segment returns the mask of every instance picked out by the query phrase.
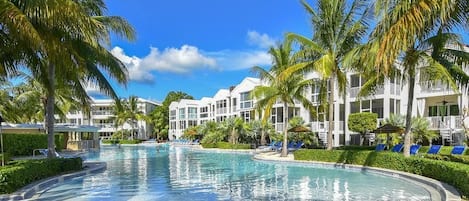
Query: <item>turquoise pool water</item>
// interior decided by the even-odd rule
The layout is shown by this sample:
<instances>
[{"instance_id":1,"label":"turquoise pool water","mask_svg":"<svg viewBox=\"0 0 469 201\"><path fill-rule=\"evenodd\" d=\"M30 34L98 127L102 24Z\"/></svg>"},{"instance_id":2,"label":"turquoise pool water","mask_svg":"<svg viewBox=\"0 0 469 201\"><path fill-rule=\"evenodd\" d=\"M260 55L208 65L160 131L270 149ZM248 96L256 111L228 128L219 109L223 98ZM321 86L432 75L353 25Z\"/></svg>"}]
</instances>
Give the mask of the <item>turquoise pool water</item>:
<instances>
[{"instance_id":1,"label":"turquoise pool water","mask_svg":"<svg viewBox=\"0 0 469 201\"><path fill-rule=\"evenodd\" d=\"M35 200L159 200L430 200L430 194L424 189L410 182L391 177L354 170L319 167L308 165L253 161L249 154L214 153L174 147L168 152L158 152L154 146L132 146L119 148L105 145L99 152L89 153L85 159L92 161L104 161L108 163L106 171L90 176L73 179L52 187L34 197Z\"/></svg>"}]
</instances>

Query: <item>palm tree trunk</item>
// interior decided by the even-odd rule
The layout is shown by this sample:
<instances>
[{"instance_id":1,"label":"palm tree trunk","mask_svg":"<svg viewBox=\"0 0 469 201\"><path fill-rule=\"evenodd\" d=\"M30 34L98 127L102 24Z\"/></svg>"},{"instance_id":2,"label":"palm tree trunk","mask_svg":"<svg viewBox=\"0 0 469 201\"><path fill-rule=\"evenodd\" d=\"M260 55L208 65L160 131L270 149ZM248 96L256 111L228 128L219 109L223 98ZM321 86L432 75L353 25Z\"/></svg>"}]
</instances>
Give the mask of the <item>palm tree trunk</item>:
<instances>
[{"instance_id":1,"label":"palm tree trunk","mask_svg":"<svg viewBox=\"0 0 469 201\"><path fill-rule=\"evenodd\" d=\"M328 122L329 126L328 125L327 144L327 150L332 150L333 146L333 140L334 120L334 86L335 80L334 76L331 76L329 86L330 87L329 102Z\"/></svg>"},{"instance_id":2,"label":"palm tree trunk","mask_svg":"<svg viewBox=\"0 0 469 201\"><path fill-rule=\"evenodd\" d=\"M408 76L409 76L409 81L408 79L409 84L408 97L407 111L406 118L406 124L404 140L404 156L409 158L410 154L410 149L412 136L411 129L412 108L413 105L414 91L415 80L414 73L410 72Z\"/></svg>"},{"instance_id":3,"label":"palm tree trunk","mask_svg":"<svg viewBox=\"0 0 469 201\"><path fill-rule=\"evenodd\" d=\"M286 101L284 101L284 113L283 111L284 119L284 129L283 127L284 134L282 148L281 155L279 156L283 157L286 157L288 153L287 147L288 141L287 136L288 138L288 105Z\"/></svg>"},{"instance_id":4,"label":"palm tree trunk","mask_svg":"<svg viewBox=\"0 0 469 201\"><path fill-rule=\"evenodd\" d=\"M266 143L265 137L265 133L264 129L261 129L261 136L260 143L261 145L265 145Z\"/></svg>"},{"instance_id":5,"label":"palm tree trunk","mask_svg":"<svg viewBox=\"0 0 469 201\"><path fill-rule=\"evenodd\" d=\"M54 130L54 120L55 122L54 114L55 92L54 94L55 88L55 67L53 64L49 64L48 67L48 77L49 85L47 88L46 114L46 122L48 145L48 158L54 158L55 156Z\"/></svg>"}]
</instances>

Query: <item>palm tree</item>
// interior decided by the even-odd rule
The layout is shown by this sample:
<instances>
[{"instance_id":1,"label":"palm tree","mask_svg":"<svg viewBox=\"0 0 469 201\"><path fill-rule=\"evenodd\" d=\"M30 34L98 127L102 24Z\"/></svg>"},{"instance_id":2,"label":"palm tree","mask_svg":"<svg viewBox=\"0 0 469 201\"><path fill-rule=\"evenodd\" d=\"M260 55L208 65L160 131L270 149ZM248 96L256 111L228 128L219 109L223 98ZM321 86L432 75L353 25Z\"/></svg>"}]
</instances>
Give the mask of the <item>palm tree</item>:
<instances>
[{"instance_id":1,"label":"palm tree","mask_svg":"<svg viewBox=\"0 0 469 201\"><path fill-rule=\"evenodd\" d=\"M312 39L307 37L292 33L287 34L287 39L298 41L301 45L300 53L302 61L306 61L306 65L296 65L286 71L286 77L295 72L299 72L307 70L319 73L322 79L329 81L329 89L325 88L322 90L329 90L329 101L326 103L329 109L328 114L328 120L329 122L327 140L327 149L331 151L333 144L334 117L335 87L336 83L339 90L339 94L344 94L347 81L345 70L346 66L343 62L347 54L359 45L361 40L366 33L367 29L367 22L369 19L367 1L363 0L357 0L353 1L349 8L345 0L318 0L318 10L314 10L307 2L303 0L302 3L306 10L311 16L311 21L314 33ZM327 94L327 92L321 92L321 94Z\"/></svg>"},{"instance_id":2,"label":"palm tree","mask_svg":"<svg viewBox=\"0 0 469 201\"><path fill-rule=\"evenodd\" d=\"M127 119L127 124L128 122L131 126L131 138L134 139L134 129L136 125L138 128L138 122L139 120L143 120L146 118L143 111L141 111L141 110L138 106L139 100L138 102L138 97L134 96L130 96L129 98L124 104L125 111ZM139 130L137 127L137 138L139 135Z\"/></svg>"},{"instance_id":3,"label":"palm tree","mask_svg":"<svg viewBox=\"0 0 469 201\"><path fill-rule=\"evenodd\" d=\"M239 143L238 142L239 135L245 131L245 127L243 119L240 117L231 117L233 118L228 118L224 120L221 124L221 128L224 132L229 133L230 137L229 138L230 143L235 144Z\"/></svg>"},{"instance_id":4,"label":"palm tree","mask_svg":"<svg viewBox=\"0 0 469 201\"><path fill-rule=\"evenodd\" d=\"M454 1L425 0L399 1L377 0L375 9L377 14L380 18L376 27L372 34L373 51L376 55L373 63L378 73L387 76L398 58L403 55L402 61L403 65L411 65L416 64L422 60L431 61L425 53L418 49L420 41L424 41L429 36L435 33L438 29L449 30L460 25L466 26L469 18L469 4L468 0ZM405 156L410 156L411 122L411 118L409 112L413 108L411 103L407 110L404 153ZM409 94L413 92L415 71L410 69L413 67L406 66L410 73L408 74ZM440 64L433 63L439 65L444 64L435 59L432 61ZM440 75L446 77L448 72L445 72ZM412 101L413 94L407 98ZM442 70L437 68L436 71ZM362 57L367 57L363 54Z\"/></svg>"},{"instance_id":5,"label":"palm tree","mask_svg":"<svg viewBox=\"0 0 469 201\"><path fill-rule=\"evenodd\" d=\"M278 100L283 102L283 126L284 124L283 133L284 133L283 140L283 146L281 154L281 157L287 157L287 136L288 132L287 129L289 116L288 111L289 106L295 106L295 100L299 101L307 110L312 110L313 106L309 99L305 97L303 92L305 91L306 87L311 86L312 82L311 80L305 80L302 73L295 73L287 77L282 77L282 73L291 67L296 65L295 62L291 46L291 42L287 41L285 43L281 44L276 48L270 48L269 52L272 57L273 64L269 71L267 71L260 67L253 67L253 71L259 74L260 78L267 83L267 86L257 86L252 92L253 97L257 99L256 105L257 109L264 109L263 119L266 123L271 115L271 110Z\"/></svg>"},{"instance_id":6,"label":"palm tree","mask_svg":"<svg viewBox=\"0 0 469 201\"><path fill-rule=\"evenodd\" d=\"M54 141L53 134L55 94L56 87L62 83L68 83L74 95L82 100L90 99L83 87L88 81L98 85L101 91L116 99L116 95L103 73L106 72L110 78L115 79L118 83L125 84L127 80L126 67L107 50L101 45L109 41L110 31L127 38L133 39L134 31L123 18L102 16L106 8L102 0L81 1L65 0L54 1L50 0L32 1L26 4L19 1L8 1L10 7L16 7L25 22L38 33L40 44L38 49L24 48L28 46L18 46L24 49L18 50L23 57L22 61L30 70L32 76L38 78L46 89L46 125L48 136L49 157L53 157ZM21 44L31 42L23 40L14 33L8 33L5 38L9 41L17 42ZM16 70L14 65L8 70Z\"/></svg>"}]
</instances>

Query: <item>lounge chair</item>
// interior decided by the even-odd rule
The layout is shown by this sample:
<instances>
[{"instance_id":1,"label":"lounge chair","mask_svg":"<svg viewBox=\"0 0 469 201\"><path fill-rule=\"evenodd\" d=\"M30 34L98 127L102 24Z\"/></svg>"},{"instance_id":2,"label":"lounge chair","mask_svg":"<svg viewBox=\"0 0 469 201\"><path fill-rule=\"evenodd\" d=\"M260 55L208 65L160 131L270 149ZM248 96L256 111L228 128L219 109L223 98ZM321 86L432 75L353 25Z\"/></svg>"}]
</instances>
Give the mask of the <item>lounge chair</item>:
<instances>
[{"instance_id":1,"label":"lounge chair","mask_svg":"<svg viewBox=\"0 0 469 201\"><path fill-rule=\"evenodd\" d=\"M401 152L403 147L403 144L397 144L390 150L393 152Z\"/></svg>"},{"instance_id":2,"label":"lounge chair","mask_svg":"<svg viewBox=\"0 0 469 201\"><path fill-rule=\"evenodd\" d=\"M464 153L465 147L464 145L459 145L461 146L454 146L451 152L452 155L462 155Z\"/></svg>"},{"instance_id":3,"label":"lounge chair","mask_svg":"<svg viewBox=\"0 0 469 201\"><path fill-rule=\"evenodd\" d=\"M192 140L191 145L199 145L199 139L197 139L193 141Z\"/></svg>"},{"instance_id":4,"label":"lounge chair","mask_svg":"<svg viewBox=\"0 0 469 201\"><path fill-rule=\"evenodd\" d=\"M298 141L300 142L297 142L295 146L291 148L288 148L288 150L289 152L294 151L295 151L301 148L304 144L302 141Z\"/></svg>"},{"instance_id":5,"label":"lounge chair","mask_svg":"<svg viewBox=\"0 0 469 201\"><path fill-rule=\"evenodd\" d=\"M375 149L375 151L378 151L376 152L380 151L384 151L384 150L386 146L385 144L378 144Z\"/></svg>"},{"instance_id":6,"label":"lounge chair","mask_svg":"<svg viewBox=\"0 0 469 201\"><path fill-rule=\"evenodd\" d=\"M427 154L438 154L442 146L443 145L431 145L430 149L428 150Z\"/></svg>"},{"instance_id":7,"label":"lounge chair","mask_svg":"<svg viewBox=\"0 0 469 201\"><path fill-rule=\"evenodd\" d=\"M421 146L422 145L415 144L413 145L411 145L410 150L410 154L413 155L417 154L419 149Z\"/></svg>"},{"instance_id":8,"label":"lounge chair","mask_svg":"<svg viewBox=\"0 0 469 201\"><path fill-rule=\"evenodd\" d=\"M42 155L47 157L48 155L48 149L34 149L33 152L33 157L35 157L35 155L36 151L37 151L42 154ZM55 150L54 152L56 153L54 153L56 157L61 157Z\"/></svg>"},{"instance_id":9,"label":"lounge chair","mask_svg":"<svg viewBox=\"0 0 469 201\"><path fill-rule=\"evenodd\" d=\"M284 142L278 142L274 147L274 151L281 151L283 143Z\"/></svg>"}]
</instances>

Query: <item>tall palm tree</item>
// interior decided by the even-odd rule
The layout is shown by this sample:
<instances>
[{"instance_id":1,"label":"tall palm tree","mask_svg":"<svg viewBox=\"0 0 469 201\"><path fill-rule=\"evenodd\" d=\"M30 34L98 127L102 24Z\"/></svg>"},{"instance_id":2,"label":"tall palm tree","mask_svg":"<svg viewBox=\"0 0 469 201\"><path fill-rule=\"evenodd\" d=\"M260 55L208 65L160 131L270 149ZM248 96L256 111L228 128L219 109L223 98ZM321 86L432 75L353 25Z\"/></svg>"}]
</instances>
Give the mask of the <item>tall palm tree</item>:
<instances>
[{"instance_id":1,"label":"tall palm tree","mask_svg":"<svg viewBox=\"0 0 469 201\"><path fill-rule=\"evenodd\" d=\"M107 73L111 79L115 79L118 83L125 84L127 80L126 67L106 49L101 45L109 40L110 31L130 39L133 39L133 30L126 21L119 17L113 17L101 16L106 9L103 0L78 1L68 0L53 1L49 0L29 1L25 4L20 1L9 1L20 10L38 34L40 38L40 50L25 49L21 51L26 59L22 61L31 70L31 75L39 79L46 89L46 127L48 135L48 141L49 157L54 157L54 147L53 128L54 120L55 88L62 83L68 83L74 94L82 100L90 100L84 88L87 82L91 82L99 86L101 91L116 99L116 95L103 73ZM6 36L16 42L17 37L12 33Z\"/></svg>"},{"instance_id":2,"label":"tall palm tree","mask_svg":"<svg viewBox=\"0 0 469 201\"><path fill-rule=\"evenodd\" d=\"M311 21L313 29L313 34L312 38L292 33L287 34L287 39L297 41L302 45L300 51L302 56L301 60L306 61L307 65L297 65L287 70L284 76L287 77L293 72L312 71L318 72L322 79L329 81L329 89L323 87L323 90L329 90L329 100L327 104L329 110L328 117L329 122L327 140L327 149L331 151L333 144L334 117L335 87L337 83L340 95L345 93L345 87L347 82L345 69L346 67L343 62L347 54L359 45L361 40L365 36L370 18L368 11L368 5L366 0L354 0L349 6L346 0L319 0L317 10L313 9L305 0L302 3L306 10L311 16ZM322 92L322 94L327 94L327 92Z\"/></svg>"},{"instance_id":3,"label":"tall palm tree","mask_svg":"<svg viewBox=\"0 0 469 201\"><path fill-rule=\"evenodd\" d=\"M393 66L397 59L403 55L401 60L404 65L409 65L416 64L419 60L423 59L420 55L428 58L429 55L425 55L418 49L419 43L435 33L438 29L449 30L461 25L466 27L469 19L469 2L466 0L450 1L446 0L413 0L409 1L387 0L377 0L375 6L376 14L379 18L378 23L373 32L371 39L375 45L373 51L376 55L373 64L379 74L389 75L389 71ZM413 104L409 104L407 110L404 153L405 156L410 156L411 122L411 118L409 113ZM408 79L409 83L409 94L413 92L415 78L413 78L415 71L409 69L410 67L404 67L409 70L411 74ZM413 99L413 94L407 98Z\"/></svg>"},{"instance_id":4,"label":"tall palm tree","mask_svg":"<svg viewBox=\"0 0 469 201\"><path fill-rule=\"evenodd\" d=\"M273 107L279 99L283 104L283 134L284 132L283 141L283 146L281 154L281 157L287 157L287 136L288 132L287 129L289 117L288 116L288 108L295 105L295 100L299 101L307 110L312 110L313 106L309 98L305 97L303 92L305 91L306 87L311 86L313 80L305 80L302 73L294 73L287 77L280 76L289 68L296 65L294 58L294 54L291 47L291 42L286 41L275 48L270 48L269 53L272 57L273 63L269 71L257 66L252 69L253 71L257 73L262 80L267 83L267 86L258 86L252 91L252 95L256 98L256 109L262 108L264 112L263 119L264 123L269 119Z\"/></svg>"},{"instance_id":5,"label":"tall palm tree","mask_svg":"<svg viewBox=\"0 0 469 201\"><path fill-rule=\"evenodd\" d=\"M138 102L138 97L134 96L130 96L128 100L124 102L124 107L127 119L127 124L128 122L131 126L131 138L134 139L134 130L135 126L138 126L138 122L139 120L143 120L146 118L143 111L142 112L138 106L139 100ZM139 129L137 127L137 138L139 135L138 133Z\"/></svg>"}]
</instances>

